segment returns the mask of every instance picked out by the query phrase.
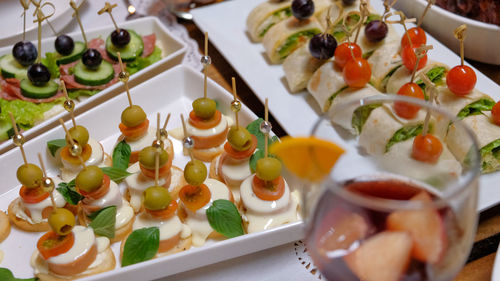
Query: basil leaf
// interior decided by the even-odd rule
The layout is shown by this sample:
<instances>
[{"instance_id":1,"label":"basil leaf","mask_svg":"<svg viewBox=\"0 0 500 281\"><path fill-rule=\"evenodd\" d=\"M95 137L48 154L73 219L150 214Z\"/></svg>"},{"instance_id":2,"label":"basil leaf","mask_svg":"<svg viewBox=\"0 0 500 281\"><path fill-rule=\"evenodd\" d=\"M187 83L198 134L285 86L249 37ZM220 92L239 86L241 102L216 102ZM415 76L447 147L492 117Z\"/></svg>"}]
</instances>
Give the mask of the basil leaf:
<instances>
[{"instance_id":1,"label":"basil leaf","mask_svg":"<svg viewBox=\"0 0 500 281\"><path fill-rule=\"evenodd\" d=\"M359 135L362 131L362 129L372 111L377 108L381 106L381 104L368 104L370 105L366 105L358 107L353 113L351 123L352 126L356 131Z\"/></svg>"},{"instance_id":2,"label":"basil leaf","mask_svg":"<svg viewBox=\"0 0 500 281\"><path fill-rule=\"evenodd\" d=\"M104 174L108 175L112 181L117 182L117 183L129 176L132 173L130 173L124 169L117 168L113 167L101 167L101 171L102 170Z\"/></svg>"},{"instance_id":3,"label":"basil leaf","mask_svg":"<svg viewBox=\"0 0 500 281\"><path fill-rule=\"evenodd\" d=\"M128 168L131 152L131 146L123 140L117 144L113 151L112 160L113 160L112 167L120 169L125 170Z\"/></svg>"},{"instance_id":4,"label":"basil leaf","mask_svg":"<svg viewBox=\"0 0 500 281\"><path fill-rule=\"evenodd\" d=\"M457 114L457 118L461 120L462 119L469 116L482 114L483 111L491 111L495 103L493 100L487 99L481 99L479 100L474 102L470 104L469 104L465 107Z\"/></svg>"},{"instance_id":5,"label":"basil leaf","mask_svg":"<svg viewBox=\"0 0 500 281\"><path fill-rule=\"evenodd\" d=\"M79 201L80 201L84 198L81 194L76 191L75 186L75 180L73 180L68 183L63 182L59 183L57 188L55 189L64 197L65 201L72 205L77 205Z\"/></svg>"},{"instance_id":6,"label":"basil leaf","mask_svg":"<svg viewBox=\"0 0 500 281\"><path fill-rule=\"evenodd\" d=\"M419 124L417 125L412 125L403 127L394 133L394 134L387 144L385 152L389 151L390 147L395 144L409 139L416 136L422 132L423 128L423 124Z\"/></svg>"},{"instance_id":7,"label":"basil leaf","mask_svg":"<svg viewBox=\"0 0 500 281\"><path fill-rule=\"evenodd\" d=\"M265 145L265 136L260 130L260 125L265 119L259 118L252 122L246 127L248 131L252 134L256 136L257 140L257 148L253 155L250 158L250 167L252 172L255 172L256 164L258 160L264 157ZM268 139L268 144L269 146L273 143L280 140L276 135ZM270 154L270 157L276 157Z\"/></svg>"},{"instance_id":8,"label":"basil leaf","mask_svg":"<svg viewBox=\"0 0 500 281\"><path fill-rule=\"evenodd\" d=\"M47 147L52 156L55 157L57 150L65 146L66 146L66 140L64 139L56 139L47 142Z\"/></svg>"},{"instance_id":9,"label":"basil leaf","mask_svg":"<svg viewBox=\"0 0 500 281\"><path fill-rule=\"evenodd\" d=\"M249 160L249 163L252 174L256 172L256 165L258 160L265 157L264 152L265 154L265 150L256 149L256 151L252 155ZM276 156L272 154L268 154L268 158L269 157L275 158L279 160Z\"/></svg>"},{"instance_id":10,"label":"basil leaf","mask_svg":"<svg viewBox=\"0 0 500 281\"><path fill-rule=\"evenodd\" d=\"M24 279L20 278L15 278L13 274L9 269L5 268L0 268L0 280L5 281L35 281L39 279L35 277L33 278L28 278Z\"/></svg>"},{"instance_id":11,"label":"basil leaf","mask_svg":"<svg viewBox=\"0 0 500 281\"><path fill-rule=\"evenodd\" d=\"M214 201L211 206L207 209L206 214L211 227L219 233L229 238L237 237L244 234L241 217L235 205L230 201L222 199Z\"/></svg>"},{"instance_id":12,"label":"basil leaf","mask_svg":"<svg viewBox=\"0 0 500 281\"><path fill-rule=\"evenodd\" d=\"M148 228L144 228L133 231L127 239L124 246L122 261L122 267L142 262L150 259L154 257L158 251L159 247L159 227L150 227Z\"/></svg>"},{"instance_id":13,"label":"basil leaf","mask_svg":"<svg viewBox=\"0 0 500 281\"><path fill-rule=\"evenodd\" d=\"M91 215L87 216L93 221L88 225L94 229L95 234L103 236L110 238L114 238L115 234L116 213L117 209L116 206L109 206L91 214Z\"/></svg>"}]
</instances>

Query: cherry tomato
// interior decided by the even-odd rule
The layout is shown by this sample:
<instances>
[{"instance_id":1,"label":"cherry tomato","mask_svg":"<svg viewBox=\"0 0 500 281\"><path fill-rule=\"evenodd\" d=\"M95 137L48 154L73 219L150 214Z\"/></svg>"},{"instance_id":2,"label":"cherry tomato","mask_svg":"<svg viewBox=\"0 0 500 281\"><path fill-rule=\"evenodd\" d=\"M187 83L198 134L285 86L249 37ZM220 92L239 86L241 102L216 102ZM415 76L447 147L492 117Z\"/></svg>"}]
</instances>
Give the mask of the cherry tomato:
<instances>
[{"instance_id":1,"label":"cherry tomato","mask_svg":"<svg viewBox=\"0 0 500 281\"><path fill-rule=\"evenodd\" d=\"M492 115L492 119L495 124L500 126L500 101L493 106L491 113Z\"/></svg>"},{"instance_id":2,"label":"cherry tomato","mask_svg":"<svg viewBox=\"0 0 500 281\"><path fill-rule=\"evenodd\" d=\"M440 140L431 134L426 134L424 137L421 133L415 137L413 144L412 153L412 157L417 160L423 162L432 163L436 163L440 156L442 152L443 148Z\"/></svg>"},{"instance_id":3,"label":"cherry tomato","mask_svg":"<svg viewBox=\"0 0 500 281\"><path fill-rule=\"evenodd\" d=\"M65 253L71 249L74 243L74 235L72 231L69 235L61 236L52 231L49 231L40 238L37 243L37 247L40 253L45 260L51 257L59 255Z\"/></svg>"},{"instance_id":4,"label":"cherry tomato","mask_svg":"<svg viewBox=\"0 0 500 281\"><path fill-rule=\"evenodd\" d=\"M394 109L397 115L403 118L408 119L413 119L417 114L420 109L419 106L406 103L407 102L395 101L394 104ZM425 98L424 94L420 87L415 83L405 83L399 90L397 94L400 95L416 98L424 100Z\"/></svg>"},{"instance_id":5,"label":"cherry tomato","mask_svg":"<svg viewBox=\"0 0 500 281\"><path fill-rule=\"evenodd\" d=\"M409 71L413 71L414 70L417 59L416 52L416 47L410 48L412 47L408 46L404 48L403 48L401 52L401 57L404 65ZM426 64L427 62L427 54L425 54L420 60L417 69L418 70L422 69Z\"/></svg>"},{"instance_id":6,"label":"cherry tomato","mask_svg":"<svg viewBox=\"0 0 500 281\"><path fill-rule=\"evenodd\" d=\"M335 61L342 69L346 64L347 62L353 58L351 54L354 53L354 57L358 58L362 57L362 51L359 45L355 43L350 43L346 42L341 44L335 49L334 58L335 56ZM351 49L352 49L352 53L351 53Z\"/></svg>"},{"instance_id":7,"label":"cherry tomato","mask_svg":"<svg viewBox=\"0 0 500 281\"><path fill-rule=\"evenodd\" d=\"M44 188L43 187L31 188L27 188L26 186L22 186L19 192L20 196L25 203L35 204L40 202L44 200L50 196L50 192Z\"/></svg>"},{"instance_id":8,"label":"cherry tomato","mask_svg":"<svg viewBox=\"0 0 500 281\"><path fill-rule=\"evenodd\" d=\"M452 68L448 73L446 77L446 82L449 89L453 93L458 96L464 96L470 93L474 89L477 79L476 75L473 69L468 66L464 65L459 65Z\"/></svg>"},{"instance_id":9,"label":"cherry tomato","mask_svg":"<svg viewBox=\"0 0 500 281\"><path fill-rule=\"evenodd\" d=\"M368 62L364 59L360 57L361 58L356 58L348 61L343 70L343 74L344 80L347 85L352 88L359 88L363 87L370 81L371 77L371 68Z\"/></svg>"},{"instance_id":10,"label":"cherry tomato","mask_svg":"<svg viewBox=\"0 0 500 281\"><path fill-rule=\"evenodd\" d=\"M418 47L426 44L426 36L425 31L421 28L419 27L416 27L409 29L408 32L413 47ZM404 47L411 45L409 44L408 35L404 34L401 39L401 44L402 48L406 48Z\"/></svg>"}]
</instances>

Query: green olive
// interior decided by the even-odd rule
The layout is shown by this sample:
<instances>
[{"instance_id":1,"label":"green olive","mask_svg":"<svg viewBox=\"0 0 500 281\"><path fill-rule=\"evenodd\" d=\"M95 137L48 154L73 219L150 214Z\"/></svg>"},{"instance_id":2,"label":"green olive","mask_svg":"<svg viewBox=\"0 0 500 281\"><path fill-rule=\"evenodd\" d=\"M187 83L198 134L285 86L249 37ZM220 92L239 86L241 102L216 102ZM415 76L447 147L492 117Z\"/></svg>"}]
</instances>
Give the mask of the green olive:
<instances>
[{"instance_id":1,"label":"green olive","mask_svg":"<svg viewBox=\"0 0 500 281\"><path fill-rule=\"evenodd\" d=\"M184 177L188 184L195 186L198 186L202 184L205 180L207 176L207 169L204 163L199 160L192 160L187 163L184 170Z\"/></svg>"},{"instance_id":2,"label":"green olive","mask_svg":"<svg viewBox=\"0 0 500 281\"><path fill-rule=\"evenodd\" d=\"M39 187L42 181L43 177L43 172L37 165L29 163L28 164L24 164L20 166L17 170L17 177L20 183L28 188L34 188Z\"/></svg>"},{"instance_id":3,"label":"green olive","mask_svg":"<svg viewBox=\"0 0 500 281\"><path fill-rule=\"evenodd\" d=\"M75 180L75 184L77 188L82 190L86 192L91 192L96 190L102 185L103 179L104 174L100 168L96 166L88 166L80 171Z\"/></svg>"},{"instance_id":4,"label":"green olive","mask_svg":"<svg viewBox=\"0 0 500 281\"><path fill-rule=\"evenodd\" d=\"M227 139L230 144L232 148L238 151L244 151L249 149L252 143L252 139L251 135L246 128L233 126L234 127L231 127L228 133Z\"/></svg>"},{"instance_id":5,"label":"green olive","mask_svg":"<svg viewBox=\"0 0 500 281\"><path fill-rule=\"evenodd\" d=\"M198 98L192 103L193 109L197 117L204 119L208 119L212 118L216 111L216 102L213 100L209 98Z\"/></svg>"},{"instance_id":6,"label":"green olive","mask_svg":"<svg viewBox=\"0 0 500 281\"><path fill-rule=\"evenodd\" d=\"M121 117L121 122L127 127L135 127L139 125L145 121L147 117L145 113L141 107L137 105L133 105L128 107L122 112Z\"/></svg>"},{"instance_id":7,"label":"green olive","mask_svg":"<svg viewBox=\"0 0 500 281\"><path fill-rule=\"evenodd\" d=\"M69 145L70 144L69 137L70 134L72 138L72 139L77 143L83 148L88 142L89 138L89 134L87 129L82 126L78 125L75 127L73 127L69 129L69 136L67 133L66 137L66 141Z\"/></svg>"},{"instance_id":8,"label":"green olive","mask_svg":"<svg viewBox=\"0 0 500 281\"><path fill-rule=\"evenodd\" d=\"M169 157L168 153L162 148L157 148L150 146L149 146L142 149L139 154L139 161L141 165L147 169L154 170L155 168L155 157L156 151L159 151L159 167L161 167L168 161Z\"/></svg>"},{"instance_id":9,"label":"green olive","mask_svg":"<svg viewBox=\"0 0 500 281\"><path fill-rule=\"evenodd\" d=\"M170 195L168 191L165 187L157 186L151 186L146 189L143 193L144 201L143 201L145 208L155 211L156 210L160 210L164 209L170 204L171 200L171 199Z\"/></svg>"},{"instance_id":10,"label":"green olive","mask_svg":"<svg viewBox=\"0 0 500 281\"><path fill-rule=\"evenodd\" d=\"M258 160L256 166L256 171L257 177L263 180L267 181L271 181L277 178L281 175L281 171L282 167L281 163L278 159L270 157L265 157Z\"/></svg>"},{"instance_id":11,"label":"green olive","mask_svg":"<svg viewBox=\"0 0 500 281\"><path fill-rule=\"evenodd\" d=\"M64 208L57 208L53 211L52 211L48 219L48 222L53 231L59 235L66 235L70 233L75 224L75 218L74 214L70 211Z\"/></svg>"}]
</instances>

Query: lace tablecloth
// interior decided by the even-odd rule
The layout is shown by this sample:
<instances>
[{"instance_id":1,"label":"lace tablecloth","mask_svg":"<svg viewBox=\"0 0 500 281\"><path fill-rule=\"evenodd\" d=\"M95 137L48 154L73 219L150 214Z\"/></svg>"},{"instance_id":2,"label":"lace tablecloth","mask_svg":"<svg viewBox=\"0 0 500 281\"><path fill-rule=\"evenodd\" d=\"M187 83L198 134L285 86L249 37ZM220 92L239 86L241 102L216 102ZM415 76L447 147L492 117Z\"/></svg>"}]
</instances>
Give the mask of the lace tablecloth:
<instances>
[{"instance_id":1,"label":"lace tablecloth","mask_svg":"<svg viewBox=\"0 0 500 281\"><path fill-rule=\"evenodd\" d=\"M285 280L293 281L312 280L319 280L323 279L313 264L308 254L304 243L298 241L273 248L207 266L157 280L158 281L170 281L179 280L188 281L209 280L226 281ZM190 38L185 27L177 23L175 17L166 11L166 4L160 1L148 0L131 1L136 7L138 13L156 16L166 25L169 30L183 40L188 46L186 55L182 63L201 70L200 56L197 43ZM96 11L103 7L103 0L86 0L81 13L82 21L87 29L103 26L103 22L109 23L109 18L97 15ZM122 2L112 11L117 23L125 21L127 14L126 5ZM73 22L62 31L63 34L80 30L77 23Z\"/></svg>"}]
</instances>

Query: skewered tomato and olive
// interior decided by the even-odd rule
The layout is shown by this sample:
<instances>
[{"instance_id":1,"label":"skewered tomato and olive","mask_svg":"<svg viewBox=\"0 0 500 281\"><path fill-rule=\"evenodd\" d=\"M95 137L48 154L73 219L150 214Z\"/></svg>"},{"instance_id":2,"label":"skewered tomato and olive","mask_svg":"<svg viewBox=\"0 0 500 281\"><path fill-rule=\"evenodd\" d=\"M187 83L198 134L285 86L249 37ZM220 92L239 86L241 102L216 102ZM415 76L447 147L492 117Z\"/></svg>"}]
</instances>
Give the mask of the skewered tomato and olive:
<instances>
[{"instance_id":1,"label":"skewered tomato and olive","mask_svg":"<svg viewBox=\"0 0 500 281\"><path fill-rule=\"evenodd\" d=\"M82 148L86 146L88 142L89 138L89 134L87 129L82 126L78 125L75 127L73 127L69 129L69 135L66 135L66 139L67 143L70 143L69 138L70 137L72 138L74 142L78 143Z\"/></svg>"}]
</instances>

